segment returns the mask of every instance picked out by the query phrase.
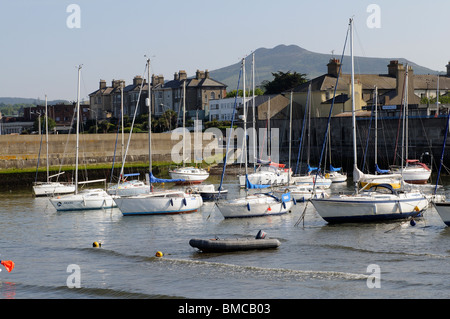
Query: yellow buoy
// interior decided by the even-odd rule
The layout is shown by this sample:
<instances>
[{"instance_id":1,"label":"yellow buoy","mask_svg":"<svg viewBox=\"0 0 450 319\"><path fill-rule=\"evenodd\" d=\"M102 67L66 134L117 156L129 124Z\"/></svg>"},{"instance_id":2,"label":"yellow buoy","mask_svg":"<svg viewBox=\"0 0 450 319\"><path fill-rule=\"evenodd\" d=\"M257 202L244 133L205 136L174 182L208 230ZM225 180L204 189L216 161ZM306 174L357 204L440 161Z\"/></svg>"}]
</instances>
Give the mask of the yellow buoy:
<instances>
[{"instance_id":1,"label":"yellow buoy","mask_svg":"<svg viewBox=\"0 0 450 319\"><path fill-rule=\"evenodd\" d=\"M93 245L93 247L101 247L101 243L97 242L94 242Z\"/></svg>"},{"instance_id":2,"label":"yellow buoy","mask_svg":"<svg viewBox=\"0 0 450 319\"><path fill-rule=\"evenodd\" d=\"M163 257L163 253L161 251L157 251L155 255L157 257Z\"/></svg>"}]
</instances>

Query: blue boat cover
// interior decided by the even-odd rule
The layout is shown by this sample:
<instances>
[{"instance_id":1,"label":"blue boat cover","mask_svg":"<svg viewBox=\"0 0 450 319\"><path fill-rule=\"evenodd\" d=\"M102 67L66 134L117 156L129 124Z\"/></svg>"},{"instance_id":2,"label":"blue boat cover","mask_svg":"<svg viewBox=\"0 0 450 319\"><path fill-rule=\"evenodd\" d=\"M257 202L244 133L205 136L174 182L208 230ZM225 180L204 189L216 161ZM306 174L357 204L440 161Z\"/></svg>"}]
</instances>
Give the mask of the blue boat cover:
<instances>
[{"instance_id":1,"label":"blue boat cover","mask_svg":"<svg viewBox=\"0 0 450 319\"><path fill-rule=\"evenodd\" d=\"M330 171L332 172L336 172L341 170L343 168L334 168L330 163Z\"/></svg>"},{"instance_id":2,"label":"blue boat cover","mask_svg":"<svg viewBox=\"0 0 450 319\"><path fill-rule=\"evenodd\" d=\"M248 176L246 173L246 188L249 189L260 189L270 187L270 185L261 185L253 184L249 181Z\"/></svg>"},{"instance_id":3,"label":"blue boat cover","mask_svg":"<svg viewBox=\"0 0 450 319\"><path fill-rule=\"evenodd\" d=\"M377 164L375 164L375 168L376 172L383 174L389 173L389 170L383 170L379 168Z\"/></svg>"},{"instance_id":4,"label":"blue boat cover","mask_svg":"<svg viewBox=\"0 0 450 319\"><path fill-rule=\"evenodd\" d=\"M291 199L290 192L282 194L281 199L281 200L284 204L284 202L289 202Z\"/></svg>"},{"instance_id":5,"label":"blue boat cover","mask_svg":"<svg viewBox=\"0 0 450 319\"><path fill-rule=\"evenodd\" d=\"M182 179L162 179L154 177L154 176L150 171L150 183L158 183L175 182L183 182L186 180Z\"/></svg>"},{"instance_id":6,"label":"blue boat cover","mask_svg":"<svg viewBox=\"0 0 450 319\"><path fill-rule=\"evenodd\" d=\"M316 167L311 167L308 163L308 172L314 171L319 169Z\"/></svg>"}]
</instances>

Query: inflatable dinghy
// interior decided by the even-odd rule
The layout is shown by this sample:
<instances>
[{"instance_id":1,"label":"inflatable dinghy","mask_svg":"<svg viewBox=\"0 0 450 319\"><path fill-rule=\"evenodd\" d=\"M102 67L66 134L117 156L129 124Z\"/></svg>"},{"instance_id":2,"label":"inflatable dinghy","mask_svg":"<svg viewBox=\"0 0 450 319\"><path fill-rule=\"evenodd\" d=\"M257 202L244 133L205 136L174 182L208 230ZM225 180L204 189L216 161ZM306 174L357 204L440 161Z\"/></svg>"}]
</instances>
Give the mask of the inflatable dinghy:
<instances>
[{"instance_id":1,"label":"inflatable dinghy","mask_svg":"<svg viewBox=\"0 0 450 319\"><path fill-rule=\"evenodd\" d=\"M213 239L192 239L188 242L192 247L196 248L204 252L229 252L250 250L273 249L280 247L280 242L278 239L274 239L266 238L266 234L260 230L255 238L247 238L221 239L217 238Z\"/></svg>"}]
</instances>

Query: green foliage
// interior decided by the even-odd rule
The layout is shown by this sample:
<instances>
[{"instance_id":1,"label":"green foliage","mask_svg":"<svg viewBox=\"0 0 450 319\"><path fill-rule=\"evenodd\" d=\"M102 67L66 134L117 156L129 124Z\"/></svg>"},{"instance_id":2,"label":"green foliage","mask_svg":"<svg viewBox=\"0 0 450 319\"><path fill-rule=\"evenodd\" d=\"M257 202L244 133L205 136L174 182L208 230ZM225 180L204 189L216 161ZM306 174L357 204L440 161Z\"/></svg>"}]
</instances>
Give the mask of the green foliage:
<instances>
[{"instance_id":1,"label":"green foliage","mask_svg":"<svg viewBox=\"0 0 450 319\"><path fill-rule=\"evenodd\" d=\"M436 97L432 98L422 97L420 103L423 104L436 104ZM450 96L448 95L442 95L440 96L439 97L439 102L442 104L450 104Z\"/></svg>"},{"instance_id":2,"label":"green foliage","mask_svg":"<svg viewBox=\"0 0 450 319\"><path fill-rule=\"evenodd\" d=\"M272 73L274 80L270 82L265 83L264 86L265 90L265 94L279 94L283 92L288 91L303 83L307 82L306 74L296 73L298 72L291 73L290 71L286 72L279 71L276 73Z\"/></svg>"},{"instance_id":3,"label":"green foliage","mask_svg":"<svg viewBox=\"0 0 450 319\"><path fill-rule=\"evenodd\" d=\"M236 90L231 90L233 91L227 92L226 98L232 98L236 96ZM256 96L265 94L264 93L263 90L262 90L259 88L255 88L255 94ZM248 90L246 94L246 97L252 96L253 94L253 90ZM243 97L243 90L241 89L239 89L239 96L242 97Z\"/></svg>"},{"instance_id":4,"label":"green foliage","mask_svg":"<svg viewBox=\"0 0 450 319\"><path fill-rule=\"evenodd\" d=\"M39 119L40 117L41 126L40 126L42 135L43 134L45 134L46 125L44 116L43 116L36 118L36 119L33 124L33 131L38 131L39 129ZM50 133L54 128L55 128L56 124L55 120L49 117L48 120L48 129Z\"/></svg>"}]
</instances>

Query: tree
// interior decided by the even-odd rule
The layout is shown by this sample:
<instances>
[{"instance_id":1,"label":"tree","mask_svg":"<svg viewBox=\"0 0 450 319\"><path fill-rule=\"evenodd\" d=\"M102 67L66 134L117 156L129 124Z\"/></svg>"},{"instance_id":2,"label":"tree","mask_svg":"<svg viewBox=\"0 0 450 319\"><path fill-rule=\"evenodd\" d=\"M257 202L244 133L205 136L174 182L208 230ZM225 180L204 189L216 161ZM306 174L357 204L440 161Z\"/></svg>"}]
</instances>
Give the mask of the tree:
<instances>
[{"instance_id":1,"label":"tree","mask_svg":"<svg viewBox=\"0 0 450 319\"><path fill-rule=\"evenodd\" d=\"M276 73L272 73L275 79L270 82L264 84L265 94L279 94L283 92L288 91L303 83L307 82L306 74L296 73L298 72L291 73L290 71L286 72L279 71Z\"/></svg>"},{"instance_id":2,"label":"tree","mask_svg":"<svg viewBox=\"0 0 450 319\"><path fill-rule=\"evenodd\" d=\"M38 131L39 129L39 117L40 119L41 125L40 123L41 133L45 134L46 125L44 116L37 117L33 124L33 129L34 131ZM56 124L55 120L51 119L53 118L48 117L48 128L49 132L50 132L55 128Z\"/></svg>"},{"instance_id":3,"label":"tree","mask_svg":"<svg viewBox=\"0 0 450 319\"><path fill-rule=\"evenodd\" d=\"M234 98L236 95L236 90L233 90L229 92L228 91L226 97L229 98ZM255 88L255 95L257 96L262 95L265 93L259 88ZM249 90L246 94L246 97L252 96L253 92L253 90ZM243 97L243 93L242 89L239 89L239 96L242 97Z\"/></svg>"}]
</instances>

